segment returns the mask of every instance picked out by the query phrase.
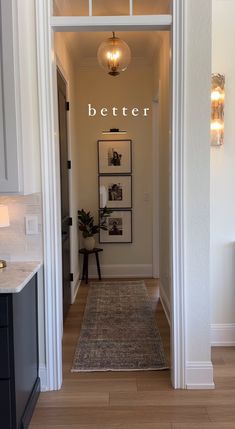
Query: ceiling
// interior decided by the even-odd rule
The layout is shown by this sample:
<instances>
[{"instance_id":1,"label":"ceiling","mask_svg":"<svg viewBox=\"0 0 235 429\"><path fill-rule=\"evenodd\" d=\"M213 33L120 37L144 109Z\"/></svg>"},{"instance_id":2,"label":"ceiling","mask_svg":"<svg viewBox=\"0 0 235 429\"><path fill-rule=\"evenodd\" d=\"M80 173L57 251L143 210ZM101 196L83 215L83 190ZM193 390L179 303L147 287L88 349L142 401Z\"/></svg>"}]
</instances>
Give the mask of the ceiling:
<instances>
[{"instance_id":1,"label":"ceiling","mask_svg":"<svg viewBox=\"0 0 235 429\"><path fill-rule=\"evenodd\" d=\"M93 15L111 16L112 15L129 15L129 0L93 0ZM89 14L89 0L54 0L54 15L75 16L83 16ZM170 7L172 0L133 0L133 13L137 15L144 14L142 15L151 14L170 14Z\"/></svg>"},{"instance_id":2,"label":"ceiling","mask_svg":"<svg viewBox=\"0 0 235 429\"><path fill-rule=\"evenodd\" d=\"M114 33L129 45L131 52L133 58L142 58L146 60L146 62L151 63L154 53L158 47L163 37L163 32L144 31L138 32L121 32L122 31ZM88 58L92 58L96 57L98 48L102 41L112 36L112 32L79 32L77 33L64 33L70 48L70 50L77 62L80 63Z\"/></svg>"},{"instance_id":3,"label":"ceiling","mask_svg":"<svg viewBox=\"0 0 235 429\"><path fill-rule=\"evenodd\" d=\"M76 33L64 33L73 56L78 63L82 63L86 59L96 57L99 44L104 40L112 35L111 32L78 32ZM163 37L163 32L145 31L138 32L134 31L122 32L120 31L115 34L127 42L131 50L132 58L144 58L148 63L152 61L153 55ZM93 0L93 15L99 15L103 16L112 15L122 15L129 14L129 0ZM88 10L89 0L54 0L54 15L72 16L76 15L81 16L88 15ZM134 13L139 14L168 14L170 11L171 0L133 0Z\"/></svg>"}]
</instances>

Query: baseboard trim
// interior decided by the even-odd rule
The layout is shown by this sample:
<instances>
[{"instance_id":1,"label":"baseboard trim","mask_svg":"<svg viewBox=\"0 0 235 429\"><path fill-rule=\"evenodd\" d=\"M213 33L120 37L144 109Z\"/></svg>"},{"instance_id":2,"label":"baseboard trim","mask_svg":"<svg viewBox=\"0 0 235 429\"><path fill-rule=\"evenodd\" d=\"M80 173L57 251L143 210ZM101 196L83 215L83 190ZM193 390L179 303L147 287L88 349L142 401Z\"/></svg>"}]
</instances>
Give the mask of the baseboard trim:
<instances>
[{"instance_id":1,"label":"baseboard trim","mask_svg":"<svg viewBox=\"0 0 235 429\"><path fill-rule=\"evenodd\" d=\"M152 278L152 264L118 264L112 265L101 265L101 272L102 278L137 278L141 277L146 278ZM96 265L89 265L89 278L97 278L97 270Z\"/></svg>"},{"instance_id":2,"label":"baseboard trim","mask_svg":"<svg viewBox=\"0 0 235 429\"><path fill-rule=\"evenodd\" d=\"M72 305L75 301L79 288L81 282L80 277L80 273L78 272L71 286L71 303Z\"/></svg>"},{"instance_id":3,"label":"baseboard trim","mask_svg":"<svg viewBox=\"0 0 235 429\"><path fill-rule=\"evenodd\" d=\"M40 391L43 392L48 391L47 380L47 370L45 365L40 365L39 368L40 387Z\"/></svg>"},{"instance_id":4,"label":"baseboard trim","mask_svg":"<svg viewBox=\"0 0 235 429\"><path fill-rule=\"evenodd\" d=\"M215 347L226 346L235 346L235 324L211 324L211 345Z\"/></svg>"},{"instance_id":5,"label":"baseboard trim","mask_svg":"<svg viewBox=\"0 0 235 429\"><path fill-rule=\"evenodd\" d=\"M167 319L169 326L171 326L171 320L170 313L171 315L170 307L170 303L165 291L161 283L160 284L160 297L161 303Z\"/></svg>"},{"instance_id":6,"label":"baseboard trim","mask_svg":"<svg viewBox=\"0 0 235 429\"><path fill-rule=\"evenodd\" d=\"M196 361L197 362L187 362L186 367L186 388L189 389L195 389L193 390L202 389L208 390L216 388L213 379L213 366L211 362L211 361L200 362Z\"/></svg>"}]
</instances>

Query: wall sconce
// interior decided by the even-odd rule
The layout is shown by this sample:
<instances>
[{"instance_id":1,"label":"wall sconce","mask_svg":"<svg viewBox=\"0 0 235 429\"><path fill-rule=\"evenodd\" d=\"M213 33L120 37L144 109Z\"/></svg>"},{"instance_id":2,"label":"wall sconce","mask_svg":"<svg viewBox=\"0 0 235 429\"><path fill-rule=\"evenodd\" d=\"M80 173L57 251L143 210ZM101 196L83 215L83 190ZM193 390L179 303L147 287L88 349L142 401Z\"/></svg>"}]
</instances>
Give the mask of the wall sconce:
<instances>
[{"instance_id":1,"label":"wall sconce","mask_svg":"<svg viewBox=\"0 0 235 429\"><path fill-rule=\"evenodd\" d=\"M221 146L224 142L224 114L225 82L225 76L221 74L212 74L211 91L211 146Z\"/></svg>"},{"instance_id":2,"label":"wall sconce","mask_svg":"<svg viewBox=\"0 0 235 429\"><path fill-rule=\"evenodd\" d=\"M8 227L10 225L9 218L8 206L4 205L0 205L0 227ZM0 260L0 268L5 268L7 265L6 261L2 260Z\"/></svg>"}]
</instances>

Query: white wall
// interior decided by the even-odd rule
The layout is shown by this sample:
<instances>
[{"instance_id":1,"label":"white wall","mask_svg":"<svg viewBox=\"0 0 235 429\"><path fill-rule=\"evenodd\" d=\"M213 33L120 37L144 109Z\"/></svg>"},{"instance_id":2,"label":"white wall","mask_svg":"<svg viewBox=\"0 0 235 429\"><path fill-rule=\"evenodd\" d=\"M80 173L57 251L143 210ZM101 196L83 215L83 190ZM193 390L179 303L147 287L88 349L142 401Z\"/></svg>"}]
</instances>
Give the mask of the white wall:
<instances>
[{"instance_id":1,"label":"white wall","mask_svg":"<svg viewBox=\"0 0 235 429\"><path fill-rule=\"evenodd\" d=\"M184 274L186 293L185 299L186 315L186 357L187 361L186 368L186 386L191 387L213 387L213 374L210 351L210 284L209 279L210 249L210 135L210 86L211 64L211 2L203 0L189 0L185 2L186 10L186 33L184 37L186 46L184 87L185 93L185 121L184 136L185 140L184 157L184 211L185 223L184 228L185 250L185 259L186 263Z\"/></svg>"},{"instance_id":2,"label":"white wall","mask_svg":"<svg viewBox=\"0 0 235 429\"><path fill-rule=\"evenodd\" d=\"M214 147L211 148L211 293L212 299L211 306L212 340L213 344L235 344L235 199L234 195L235 173L235 123L234 119L235 109L235 60L234 51L235 29L235 0L213 0L212 39L212 72L225 74L226 83L225 92L225 136L224 145L218 148Z\"/></svg>"},{"instance_id":3,"label":"white wall","mask_svg":"<svg viewBox=\"0 0 235 429\"><path fill-rule=\"evenodd\" d=\"M152 117L151 113L152 99L152 78L151 67L144 65L142 60L138 61L133 59L132 64L124 73L115 78L108 75L98 66L96 61L92 61L92 66L87 65L78 69L78 85L77 90L78 112L78 134L79 156L78 163L80 192L79 197L80 208L91 211L97 218L98 202L98 178L97 139L111 139L107 136L102 135L102 130L117 128L127 130L127 135L117 136L111 138L132 139L133 171L133 244L101 244L105 251L100 255L103 276L152 276ZM113 117L111 113L105 117L101 117L100 112L94 117L88 117L88 102L98 110L103 107L110 108L114 106L120 108L124 106L129 108L136 107L140 108L149 107L150 111L147 117L143 117L143 112L137 117L130 116L124 118L121 114L117 117ZM97 275L96 270L90 272Z\"/></svg>"},{"instance_id":4,"label":"white wall","mask_svg":"<svg viewBox=\"0 0 235 429\"><path fill-rule=\"evenodd\" d=\"M77 128L78 121L77 112L77 102L76 79L76 69L72 54L69 51L67 39L68 36L63 33L55 33L55 50L57 58L57 63L61 70L68 85L68 92L67 97L70 103L70 110L68 114L69 144L69 156L72 162L72 170L69 171L70 195L70 215L73 219L73 224L70 230L71 250L71 271L74 275L74 280L71 284L71 298L73 303L77 288L79 279L78 247L79 248L78 238L77 217L77 211L79 207L78 201L79 195L79 190L78 186L79 182L78 171L78 161L79 163Z\"/></svg>"}]
</instances>

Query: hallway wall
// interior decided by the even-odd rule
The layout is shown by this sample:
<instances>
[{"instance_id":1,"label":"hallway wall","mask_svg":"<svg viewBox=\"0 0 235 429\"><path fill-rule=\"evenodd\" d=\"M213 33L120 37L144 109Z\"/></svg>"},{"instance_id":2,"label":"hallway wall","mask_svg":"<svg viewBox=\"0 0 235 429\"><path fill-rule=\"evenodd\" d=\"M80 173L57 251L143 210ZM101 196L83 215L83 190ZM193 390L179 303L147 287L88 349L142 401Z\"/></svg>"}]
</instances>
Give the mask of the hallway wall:
<instances>
[{"instance_id":1,"label":"hallway wall","mask_svg":"<svg viewBox=\"0 0 235 429\"><path fill-rule=\"evenodd\" d=\"M170 122L171 81L170 76L170 32L161 32L161 43L158 50L155 55L153 72L154 80L154 96L159 100L159 148L158 152L159 162L159 246L159 264L160 272L161 298L168 316L168 320L170 319L171 279L170 256L171 258L170 247L170 198L171 162Z\"/></svg>"},{"instance_id":2,"label":"hallway wall","mask_svg":"<svg viewBox=\"0 0 235 429\"><path fill-rule=\"evenodd\" d=\"M78 158L79 184L80 188L79 197L79 205L86 210L90 210L97 220L98 200L98 178L97 139L132 139L133 173L133 244L102 244L104 251L101 257L102 272L104 276L152 276L152 117L151 113L152 99L152 76L150 66L144 65L142 60L133 59L132 64L123 74L114 78L105 73L97 64L96 60L88 59L86 64L78 68L77 79L78 121ZM140 108L149 107L150 109L148 116L144 118L142 109L138 118L130 115L124 118L120 109L124 106L128 107L130 111L134 107ZM107 130L111 128L117 128L127 130L127 135L115 136L102 135L102 130ZM106 117L101 117L100 110L103 106L109 109L115 105L120 111L117 117L112 116L111 110ZM92 117L88 117L88 102L97 110L97 115ZM93 266L91 273L96 275L96 271Z\"/></svg>"},{"instance_id":3,"label":"hallway wall","mask_svg":"<svg viewBox=\"0 0 235 429\"><path fill-rule=\"evenodd\" d=\"M211 147L211 294L212 298L211 307L212 341L215 344L235 344L235 231L235 200L234 195L235 173L235 124L234 120L235 108L235 62L234 51L235 29L234 25L235 9L235 0L225 2L220 0L213 0L212 41L212 72L225 74L225 134L224 145L220 147Z\"/></svg>"}]
</instances>

